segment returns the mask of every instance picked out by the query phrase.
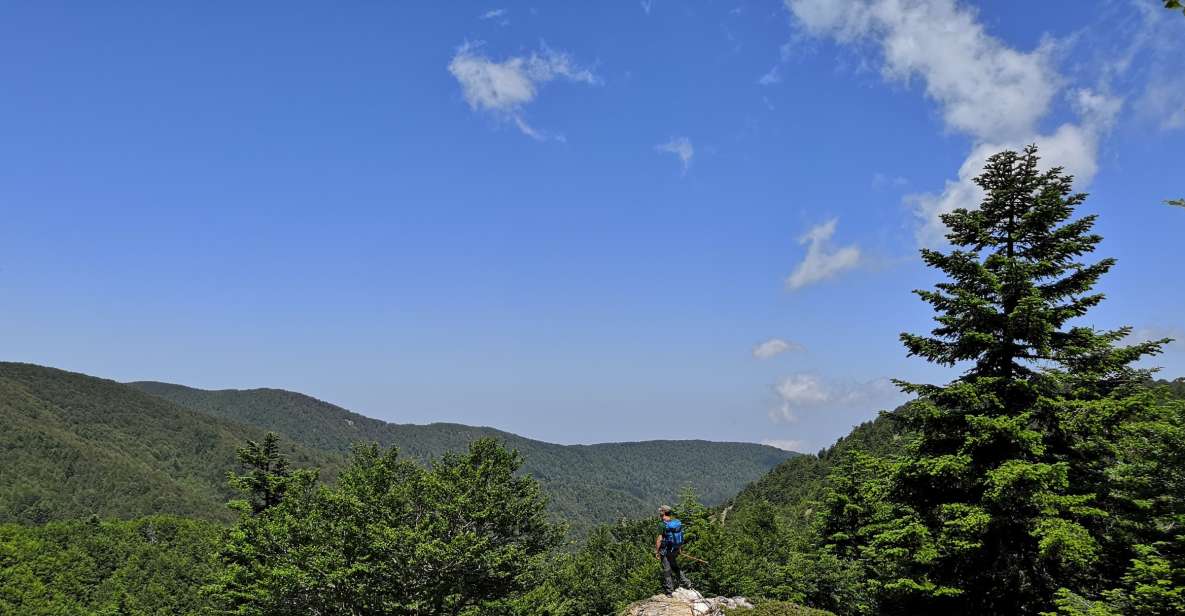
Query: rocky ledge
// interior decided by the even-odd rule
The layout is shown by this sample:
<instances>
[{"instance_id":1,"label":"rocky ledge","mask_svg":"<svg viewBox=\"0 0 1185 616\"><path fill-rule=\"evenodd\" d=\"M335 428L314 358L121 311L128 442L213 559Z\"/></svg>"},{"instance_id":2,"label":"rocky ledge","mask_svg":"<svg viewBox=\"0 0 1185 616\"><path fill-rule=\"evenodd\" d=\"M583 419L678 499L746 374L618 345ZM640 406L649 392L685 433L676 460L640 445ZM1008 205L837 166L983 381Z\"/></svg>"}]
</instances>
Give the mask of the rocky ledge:
<instances>
[{"instance_id":1,"label":"rocky ledge","mask_svg":"<svg viewBox=\"0 0 1185 616\"><path fill-rule=\"evenodd\" d=\"M674 592L672 596L656 595L648 599L633 603L621 612L619 616L724 616L726 609L753 607L748 600L742 597L718 597L706 598L694 590L680 588Z\"/></svg>"}]
</instances>

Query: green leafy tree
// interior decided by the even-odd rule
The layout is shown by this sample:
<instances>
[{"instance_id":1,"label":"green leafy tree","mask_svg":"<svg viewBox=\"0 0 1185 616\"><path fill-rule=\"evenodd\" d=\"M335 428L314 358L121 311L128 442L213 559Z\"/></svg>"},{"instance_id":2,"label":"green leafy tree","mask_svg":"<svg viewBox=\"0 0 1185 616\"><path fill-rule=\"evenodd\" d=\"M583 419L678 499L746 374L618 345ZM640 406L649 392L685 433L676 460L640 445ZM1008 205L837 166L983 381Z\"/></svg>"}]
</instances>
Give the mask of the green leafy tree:
<instances>
[{"instance_id":1,"label":"green leafy tree","mask_svg":"<svg viewBox=\"0 0 1185 616\"><path fill-rule=\"evenodd\" d=\"M155 516L133 520L96 520L57 522L41 525L0 524L0 615L49 616L79 615L196 616L211 606L199 589L213 578L218 566L215 552L222 529L213 523L168 516Z\"/></svg>"},{"instance_id":2,"label":"green leafy tree","mask_svg":"<svg viewBox=\"0 0 1185 616\"><path fill-rule=\"evenodd\" d=\"M377 614L417 616L495 613L499 605L523 590L529 565L557 542L561 532L546 519L546 502L536 480L517 475L522 459L490 438L473 442L465 454L446 454L428 469L375 445L358 446L335 488L317 485L311 473L293 473L279 502L250 516L245 512L228 536L220 553L226 570L210 590L229 613L247 615L294 614L352 615Z\"/></svg>"},{"instance_id":3,"label":"green leafy tree","mask_svg":"<svg viewBox=\"0 0 1185 616\"><path fill-rule=\"evenodd\" d=\"M1172 199L1164 201L1166 204L1181 207L1185 207L1185 199Z\"/></svg>"},{"instance_id":4,"label":"green leafy tree","mask_svg":"<svg viewBox=\"0 0 1185 616\"><path fill-rule=\"evenodd\" d=\"M1166 9L1175 10L1181 10L1185 13L1185 4L1180 0L1163 0Z\"/></svg>"},{"instance_id":5,"label":"green leafy tree","mask_svg":"<svg viewBox=\"0 0 1185 616\"><path fill-rule=\"evenodd\" d=\"M909 353L946 366L967 366L962 376L945 386L898 383L920 399L899 417L916 437L892 472L886 498L892 509L873 536L859 541L869 559L893 564L881 570L882 613L950 611L979 614L1036 614L1051 607L1058 587L1088 587L1127 553L1106 532L1113 507L1106 471L1115 463L1119 427L1147 402L1134 390L1147 374L1130 366L1137 358L1159 351L1159 342L1119 346L1130 328L1102 331L1074 323L1104 298L1091 289L1115 261L1081 262L1102 238L1091 232L1095 216L1073 217L1086 195L1072 192L1072 178L1057 168L1042 172L1035 145L1021 152L1007 151L992 156L976 181L986 194L978 210L959 209L944 216L952 251L922 250L923 261L946 274L948 281L916 293L935 308L937 325L929 336L901 334Z\"/></svg>"}]
</instances>

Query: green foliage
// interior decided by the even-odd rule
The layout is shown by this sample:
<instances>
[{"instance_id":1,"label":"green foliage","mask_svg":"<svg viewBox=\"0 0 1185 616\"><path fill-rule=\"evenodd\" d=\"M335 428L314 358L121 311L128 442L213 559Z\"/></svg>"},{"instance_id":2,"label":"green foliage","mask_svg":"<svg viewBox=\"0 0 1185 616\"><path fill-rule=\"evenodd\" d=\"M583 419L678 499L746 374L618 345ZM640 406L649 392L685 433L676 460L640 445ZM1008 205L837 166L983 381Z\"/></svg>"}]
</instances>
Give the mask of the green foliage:
<instances>
[{"instance_id":1,"label":"green foliage","mask_svg":"<svg viewBox=\"0 0 1185 616\"><path fill-rule=\"evenodd\" d=\"M774 601L766 601L758 604L752 609L741 609L727 610L733 616L835 616L832 612L805 607L788 602Z\"/></svg>"},{"instance_id":2,"label":"green foliage","mask_svg":"<svg viewBox=\"0 0 1185 616\"><path fill-rule=\"evenodd\" d=\"M1181 10L1185 13L1185 4L1180 0L1162 0L1166 9L1175 10Z\"/></svg>"},{"instance_id":3,"label":"green foliage","mask_svg":"<svg viewBox=\"0 0 1185 616\"><path fill-rule=\"evenodd\" d=\"M1171 199L1165 201L1166 204L1181 207L1185 207L1185 199Z\"/></svg>"},{"instance_id":4,"label":"green foliage","mask_svg":"<svg viewBox=\"0 0 1185 616\"><path fill-rule=\"evenodd\" d=\"M653 556L653 545L656 526L653 522L629 522L598 527L591 532L580 549L572 553L555 553L532 569L530 590L513 605L513 613L525 616L577 616L615 613L629 603L661 592L659 563Z\"/></svg>"},{"instance_id":5,"label":"green foliage","mask_svg":"<svg viewBox=\"0 0 1185 616\"><path fill-rule=\"evenodd\" d=\"M492 439L480 439L463 454L449 453L427 468L374 445L358 446L335 487L318 485L312 472L293 472L284 495L275 505L242 514L219 553L225 567L210 592L232 614L259 615L283 613L351 614L368 613L419 615L489 613L523 590L529 565L558 542L561 532L547 521L543 494L536 480L516 475L522 459Z\"/></svg>"},{"instance_id":6,"label":"green foliage","mask_svg":"<svg viewBox=\"0 0 1185 616\"><path fill-rule=\"evenodd\" d=\"M710 504L718 504L734 496L739 489L794 454L757 444L696 441L658 441L567 446L537 441L489 428L440 423L425 425L393 424L369 418L302 394L274 389L208 391L163 383L141 382L129 385L198 412L280 434L304 446L339 454L347 454L354 442L376 442L383 447L397 447L403 455L425 462L451 451L463 451L470 442L482 438L495 438L524 455L523 471L539 480L548 494L551 513L568 524L579 538L595 525L651 512L656 502L676 499L680 487L691 486Z\"/></svg>"},{"instance_id":7,"label":"green foliage","mask_svg":"<svg viewBox=\"0 0 1185 616\"><path fill-rule=\"evenodd\" d=\"M217 566L215 550L221 530L211 523L165 516L156 516L133 521L88 521L56 522L41 526L0 525L0 614L31 616L114 616L122 614L153 616L196 615L210 607L199 591L202 585L212 579Z\"/></svg>"}]
</instances>

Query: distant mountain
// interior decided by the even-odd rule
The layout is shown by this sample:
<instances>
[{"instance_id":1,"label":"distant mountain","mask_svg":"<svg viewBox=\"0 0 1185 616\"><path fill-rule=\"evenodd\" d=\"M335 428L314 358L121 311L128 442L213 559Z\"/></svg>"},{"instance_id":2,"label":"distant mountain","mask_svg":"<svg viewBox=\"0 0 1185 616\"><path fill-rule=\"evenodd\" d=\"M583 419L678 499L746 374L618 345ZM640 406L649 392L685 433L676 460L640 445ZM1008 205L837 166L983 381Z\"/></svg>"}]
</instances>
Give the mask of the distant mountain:
<instances>
[{"instance_id":1,"label":"distant mountain","mask_svg":"<svg viewBox=\"0 0 1185 616\"><path fill-rule=\"evenodd\" d=\"M303 394L277 389L228 390L211 391L157 382L136 382L128 385L205 415L280 433L302 445L340 454L346 452L354 441L373 441L385 446L396 446L405 454L424 461L466 447L469 442L479 437L496 437L525 456L524 470L541 481L552 500L552 509L580 532L595 523L650 513L660 502L674 501L683 487L692 487L707 504L720 504L748 483L795 454L758 444L699 441L655 441L585 445L558 445L530 439L491 428L442 423L423 425L393 424L370 418Z\"/></svg>"},{"instance_id":2,"label":"distant mountain","mask_svg":"<svg viewBox=\"0 0 1185 616\"><path fill-rule=\"evenodd\" d=\"M203 415L116 382L29 364L0 363L0 521L36 522L91 515L127 517L166 513L213 519L231 519L225 503L231 495L226 487L226 471L233 467L235 450L247 440L261 437L262 429ZM295 443L287 443L286 452L296 464L335 469L343 456L334 452L313 450Z\"/></svg>"},{"instance_id":3,"label":"distant mountain","mask_svg":"<svg viewBox=\"0 0 1185 616\"><path fill-rule=\"evenodd\" d=\"M650 513L659 502L674 501L682 487L691 486L708 503L719 504L793 454L762 445L697 441L661 441L565 446L536 441L493 429L450 424L412 425L388 424L297 393L278 390L207 391L159 383L127 384L30 364L0 363L0 521L34 522L99 515L125 518L155 514L175 514L218 521L232 518L224 503L232 496L226 486L226 473L235 467L234 452L248 439L259 439L267 429L282 434L285 450L295 466L320 468L326 480L335 477L352 442L373 440L425 461L484 436L497 437L524 455L526 471L540 480L551 497L553 512L567 520L578 534L597 523Z\"/></svg>"}]
</instances>

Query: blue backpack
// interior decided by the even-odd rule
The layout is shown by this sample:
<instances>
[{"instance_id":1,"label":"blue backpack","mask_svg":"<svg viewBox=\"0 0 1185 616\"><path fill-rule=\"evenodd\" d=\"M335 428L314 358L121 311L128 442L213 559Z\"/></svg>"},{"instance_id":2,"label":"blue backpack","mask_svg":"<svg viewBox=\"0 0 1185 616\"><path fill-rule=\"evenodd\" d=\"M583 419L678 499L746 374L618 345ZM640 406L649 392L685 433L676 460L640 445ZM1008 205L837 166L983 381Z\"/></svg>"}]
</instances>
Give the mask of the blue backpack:
<instances>
[{"instance_id":1,"label":"blue backpack","mask_svg":"<svg viewBox=\"0 0 1185 616\"><path fill-rule=\"evenodd\" d=\"M683 523L677 519L673 519L664 523L662 544L664 551L670 552L679 550L684 543Z\"/></svg>"}]
</instances>

